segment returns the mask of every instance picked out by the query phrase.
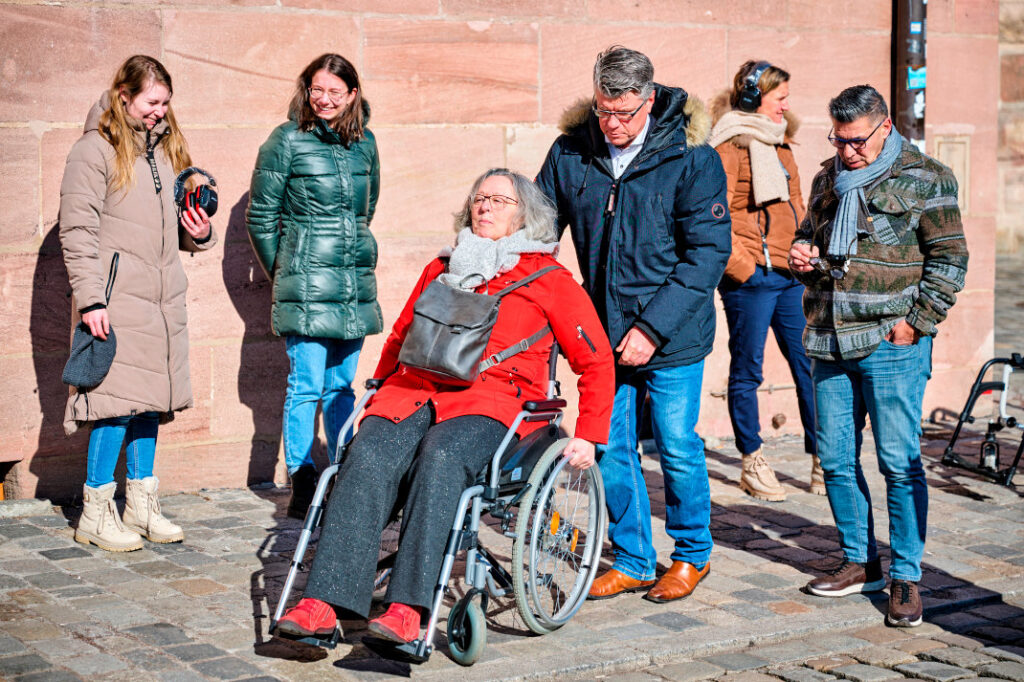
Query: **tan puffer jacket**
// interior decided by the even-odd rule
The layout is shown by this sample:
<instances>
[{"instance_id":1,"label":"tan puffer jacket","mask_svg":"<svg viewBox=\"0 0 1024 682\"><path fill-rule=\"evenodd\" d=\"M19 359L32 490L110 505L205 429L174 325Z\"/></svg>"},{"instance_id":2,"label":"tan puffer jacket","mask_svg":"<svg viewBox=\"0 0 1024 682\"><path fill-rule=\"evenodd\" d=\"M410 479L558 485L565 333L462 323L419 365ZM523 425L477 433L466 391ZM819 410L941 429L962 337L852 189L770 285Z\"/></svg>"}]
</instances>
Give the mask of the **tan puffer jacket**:
<instances>
[{"instance_id":1,"label":"tan puffer jacket","mask_svg":"<svg viewBox=\"0 0 1024 682\"><path fill-rule=\"evenodd\" d=\"M732 252L725 271L726 276L741 284L751 277L757 266L765 264L761 238L762 231L767 227L765 235L773 268L779 270L788 270L788 254L797 228L803 219L806 209L800 187L800 180L794 156L790 145L799 126L798 119L786 111L785 118L787 125L784 144L775 146L779 159L789 175L789 201L777 201L758 207L754 201L748 136L739 135L719 144L716 149L720 156L727 178L727 193L732 224ZM716 122L729 109L728 92L723 92L711 101L712 121Z\"/></svg>"},{"instance_id":2,"label":"tan puffer jacket","mask_svg":"<svg viewBox=\"0 0 1024 682\"><path fill-rule=\"evenodd\" d=\"M114 167L114 149L98 132L98 122L108 102L106 93L88 114L84 134L70 150L62 182L59 220L62 249L73 292L73 326L78 323L82 309L105 301L105 289L114 252L121 254L108 308L109 318L117 340L116 356L108 374L99 386L80 394L71 387L64 423L66 434L72 434L83 422L150 411L160 412L165 422L173 417L173 412L192 406L186 307L187 280L177 250L203 251L216 244L216 235L199 245L179 226L172 194L176 175L157 140L167 133L167 121L161 121L148 133L161 188L159 192L147 156L139 156L135 163L135 186L113 192L109 186ZM148 136L141 123L137 135Z\"/></svg>"}]
</instances>

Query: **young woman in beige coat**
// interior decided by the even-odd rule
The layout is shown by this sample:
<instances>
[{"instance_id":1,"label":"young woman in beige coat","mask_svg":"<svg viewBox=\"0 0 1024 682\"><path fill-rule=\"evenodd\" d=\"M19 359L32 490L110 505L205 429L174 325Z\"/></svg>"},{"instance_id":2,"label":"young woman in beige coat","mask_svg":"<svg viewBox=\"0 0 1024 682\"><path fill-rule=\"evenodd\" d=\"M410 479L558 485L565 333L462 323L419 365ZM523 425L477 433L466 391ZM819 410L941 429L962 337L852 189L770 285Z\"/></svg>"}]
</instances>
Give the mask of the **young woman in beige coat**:
<instances>
[{"instance_id":1,"label":"young woman in beige coat","mask_svg":"<svg viewBox=\"0 0 1024 682\"><path fill-rule=\"evenodd\" d=\"M153 469L158 424L192 404L189 373L186 301L187 282L177 250L203 251L216 242L206 211L190 209L179 218L172 195L177 174L192 164L186 144L170 107L172 84L166 69L152 57L135 55L122 64L111 87L90 110L84 133L69 153L61 188L60 238L74 298L73 309L95 338L106 339L113 327L116 335L116 355L102 383L88 391L71 388L65 415L65 430L69 435L84 423L92 423L84 495L84 509L74 539L112 551L127 551L142 548L141 535L155 542L183 541L183 530L161 515ZM114 503L114 470L125 439L128 476L125 512L123 522Z\"/></svg>"}]
</instances>

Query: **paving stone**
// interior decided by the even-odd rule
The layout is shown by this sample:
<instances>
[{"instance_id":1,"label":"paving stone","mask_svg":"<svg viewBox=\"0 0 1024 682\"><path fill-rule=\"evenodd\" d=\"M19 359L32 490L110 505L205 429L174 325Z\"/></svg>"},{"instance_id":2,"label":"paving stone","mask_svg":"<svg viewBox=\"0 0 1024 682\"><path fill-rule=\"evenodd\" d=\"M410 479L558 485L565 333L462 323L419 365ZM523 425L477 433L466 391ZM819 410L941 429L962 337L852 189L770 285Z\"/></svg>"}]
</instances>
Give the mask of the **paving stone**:
<instances>
[{"instance_id":1,"label":"paving stone","mask_svg":"<svg viewBox=\"0 0 1024 682\"><path fill-rule=\"evenodd\" d=\"M11 676L36 671L43 670L51 667L50 662L38 655L34 654L25 654L5 657L0 658L0 675L7 675Z\"/></svg>"},{"instance_id":2,"label":"paving stone","mask_svg":"<svg viewBox=\"0 0 1024 682\"><path fill-rule=\"evenodd\" d=\"M59 638L63 634L60 628L43 620L31 618L24 618L17 621L0 623L0 627L9 634L24 642Z\"/></svg>"},{"instance_id":3,"label":"paving stone","mask_svg":"<svg viewBox=\"0 0 1024 682\"><path fill-rule=\"evenodd\" d=\"M97 587L86 585L74 585L68 587L51 590L51 594L58 600L67 600L98 595L104 592Z\"/></svg>"},{"instance_id":4,"label":"paving stone","mask_svg":"<svg viewBox=\"0 0 1024 682\"><path fill-rule=\"evenodd\" d=\"M187 644L178 646L170 647L163 649L169 654L180 660L187 662L191 662L216 658L224 656L225 652L209 644Z\"/></svg>"},{"instance_id":5,"label":"paving stone","mask_svg":"<svg viewBox=\"0 0 1024 682\"><path fill-rule=\"evenodd\" d=\"M37 537L43 535L44 531L36 526L20 523L14 523L10 524L4 524L0 525L0 534L10 540L15 540L25 538Z\"/></svg>"},{"instance_id":6,"label":"paving stone","mask_svg":"<svg viewBox=\"0 0 1024 682\"><path fill-rule=\"evenodd\" d=\"M1011 680L1014 682L1024 682L1024 663L1020 663L1012 661L1000 661L1000 662L982 666L977 669L978 673L983 675Z\"/></svg>"},{"instance_id":7,"label":"paving stone","mask_svg":"<svg viewBox=\"0 0 1024 682\"><path fill-rule=\"evenodd\" d=\"M190 638L178 627L168 623L155 623L153 624L130 628L126 632L136 637L145 643L155 646L164 646L191 642Z\"/></svg>"},{"instance_id":8,"label":"paving stone","mask_svg":"<svg viewBox=\"0 0 1024 682\"><path fill-rule=\"evenodd\" d=\"M859 664L854 664L832 668L829 672L838 677L851 680L855 682L878 682L885 680L902 677L901 674L888 669L871 665Z\"/></svg>"},{"instance_id":9,"label":"paving stone","mask_svg":"<svg viewBox=\"0 0 1024 682\"><path fill-rule=\"evenodd\" d=\"M49 572L26 576L25 580L36 587L46 590L50 589L61 588L76 585L81 583L81 579L76 576L70 575L61 571L51 571Z\"/></svg>"},{"instance_id":10,"label":"paving stone","mask_svg":"<svg viewBox=\"0 0 1024 682\"><path fill-rule=\"evenodd\" d=\"M601 629L600 632L608 637L614 638L618 640L629 640L648 637L658 637L666 634L666 630L654 625L646 623L633 623L611 628Z\"/></svg>"},{"instance_id":11,"label":"paving stone","mask_svg":"<svg viewBox=\"0 0 1024 682\"><path fill-rule=\"evenodd\" d=\"M762 573L750 573L736 577L738 580L763 589L772 589L792 586L791 582L779 576L769 573L760 572Z\"/></svg>"},{"instance_id":12,"label":"paving stone","mask_svg":"<svg viewBox=\"0 0 1024 682\"><path fill-rule=\"evenodd\" d=\"M837 679L835 676L805 667L780 670L773 670L772 674L788 682L827 682Z\"/></svg>"},{"instance_id":13,"label":"paving stone","mask_svg":"<svg viewBox=\"0 0 1024 682\"><path fill-rule=\"evenodd\" d=\"M98 653L90 655L69 657L62 660L62 664L78 674L84 676L91 676L102 675L127 668L126 664L114 657L103 653Z\"/></svg>"},{"instance_id":14,"label":"paving stone","mask_svg":"<svg viewBox=\"0 0 1024 682\"><path fill-rule=\"evenodd\" d=\"M918 632L918 628L897 628L889 627L883 624L879 624L858 630L852 633L857 637L873 644L883 644L892 643L908 639L922 635L927 633L922 632Z\"/></svg>"},{"instance_id":15,"label":"paving stone","mask_svg":"<svg viewBox=\"0 0 1024 682\"><path fill-rule=\"evenodd\" d=\"M977 651L1001 660L1006 660L1024 663L1024 646L1000 645L996 646L984 647Z\"/></svg>"},{"instance_id":16,"label":"paving stone","mask_svg":"<svg viewBox=\"0 0 1024 682\"><path fill-rule=\"evenodd\" d=\"M1014 628L1010 628L996 625L973 628L969 633L970 635L982 638L993 642L1011 644L1024 642L1024 631Z\"/></svg>"},{"instance_id":17,"label":"paving stone","mask_svg":"<svg viewBox=\"0 0 1024 682\"><path fill-rule=\"evenodd\" d=\"M966 631L984 625L992 625L991 621L976 615L965 612L954 612L933 617L929 617L929 621L945 629L958 632Z\"/></svg>"},{"instance_id":18,"label":"paving stone","mask_svg":"<svg viewBox=\"0 0 1024 682\"><path fill-rule=\"evenodd\" d=\"M805 666L819 672L827 673L838 667L857 664L857 661L849 656L841 655L837 654L812 658L804 662ZM830 646L826 650L832 650Z\"/></svg>"},{"instance_id":19,"label":"paving stone","mask_svg":"<svg viewBox=\"0 0 1024 682\"><path fill-rule=\"evenodd\" d=\"M983 653L954 646L922 652L918 655L922 659L935 661L965 668L976 668L981 665L996 662L996 659Z\"/></svg>"},{"instance_id":20,"label":"paving stone","mask_svg":"<svg viewBox=\"0 0 1024 682\"><path fill-rule=\"evenodd\" d=\"M643 621L672 631L681 631L705 625L703 621L687 616L677 612L663 612L642 618Z\"/></svg>"},{"instance_id":21,"label":"paving stone","mask_svg":"<svg viewBox=\"0 0 1024 682\"><path fill-rule=\"evenodd\" d=\"M14 576L5 574L0 574L0 591L21 588L25 587L26 583L22 580Z\"/></svg>"},{"instance_id":22,"label":"paving stone","mask_svg":"<svg viewBox=\"0 0 1024 682\"><path fill-rule=\"evenodd\" d=\"M200 525L212 529L220 529L235 528L249 525L250 523L247 519L237 516L224 516L216 518L208 519L196 521Z\"/></svg>"},{"instance_id":23,"label":"paving stone","mask_svg":"<svg viewBox=\"0 0 1024 682\"><path fill-rule=\"evenodd\" d=\"M913 662L916 660L915 656L901 650L888 647L878 646L874 646L857 650L849 654L854 658L864 664L874 666L891 668L900 664Z\"/></svg>"},{"instance_id":24,"label":"paving stone","mask_svg":"<svg viewBox=\"0 0 1024 682\"><path fill-rule=\"evenodd\" d=\"M18 677L16 682L78 682L82 680L80 676L70 671L53 669L45 671L27 674Z\"/></svg>"},{"instance_id":25,"label":"paving stone","mask_svg":"<svg viewBox=\"0 0 1024 682\"><path fill-rule=\"evenodd\" d=\"M781 601L772 603L765 605L773 612L780 615L795 615L812 611L813 609L809 606L792 601Z\"/></svg>"},{"instance_id":26,"label":"paving stone","mask_svg":"<svg viewBox=\"0 0 1024 682\"><path fill-rule=\"evenodd\" d=\"M743 672L731 673L718 678L718 682L777 682L777 678L771 676L760 672L752 671L745 671Z\"/></svg>"},{"instance_id":27,"label":"paving stone","mask_svg":"<svg viewBox=\"0 0 1024 682\"><path fill-rule=\"evenodd\" d=\"M963 678L976 676L973 671L955 666L929 661L920 661L896 666L896 670L910 677L914 677L936 682L949 682Z\"/></svg>"},{"instance_id":28,"label":"paving stone","mask_svg":"<svg viewBox=\"0 0 1024 682\"><path fill-rule=\"evenodd\" d=\"M976 650L985 645L977 639L950 632L944 632L932 636L932 639L943 642L950 646L955 646L970 650Z\"/></svg>"},{"instance_id":29,"label":"paving stone","mask_svg":"<svg viewBox=\"0 0 1024 682\"><path fill-rule=\"evenodd\" d=\"M47 550L37 552L42 556L50 560L56 561L76 558L91 557L91 553L78 547L65 547L63 548Z\"/></svg>"},{"instance_id":30,"label":"paving stone","mask_svg":"<svg viewBox=\"0 0 1024 682\"><path fill-rule=\"evenodd\" d=\"M940 642L933 639L923 638L915 638L893 644L896 648L913 655L916 655L925 652L943 648L949 646L944 642Z\"/></svg>"},{"instance_id":31,"label":"paving stone","mask_svg":"<svg viewBox=\"0 0 1024 682\"><path fill-rule=\"evenodd\" d=\"M654 669L661 677L678 682L695 682L702 680L716 678L725 672L724 668L704 661L693 661L662 666Z\"/></svg>"},{"instance_id":32,"label":"paving stone","mask_svg":"<svg viewBox=\"0 0 1024 682\"><path fill-rule=\"evenodd\" d=\"M659 673L643 671L636 671L632 672L615 674L605 678L610 682L660 682L665 679Z\"/></svg>"},{"instance_id":33,"label":"paving stone","mask_svg":"<svg viewBox=\"0 0 1024 682\"><path fill-rule=\"evenodd\" d=\"M197 663L193 667L202 674L219 679L233 679L244 676L253 676L260 675L262 670L243 660L235 657L226 657Z\"/></svg>"},{"instance_id":34,"label":"paving stone","mask_svg":"<svg viewBox=\"0 0 1024 682\"><path fill-rule=\"evenodd\" d=\"M749 620L758 620L775 616L775 612L761 606L744 602L733 602L720 605L720 608Z\"/></svg>"},{"instance_id":35,"label":"paving stone","mask_svg":"<svg viewBox=\"0 0 1024 682\"><path fill-rule=\"evenodd\" d=\"M729 671L739 671L755 669L767 665L768 661L759 657L744 653L728 653L703 658L704 661Z\"/></svg>"}]
</instances>

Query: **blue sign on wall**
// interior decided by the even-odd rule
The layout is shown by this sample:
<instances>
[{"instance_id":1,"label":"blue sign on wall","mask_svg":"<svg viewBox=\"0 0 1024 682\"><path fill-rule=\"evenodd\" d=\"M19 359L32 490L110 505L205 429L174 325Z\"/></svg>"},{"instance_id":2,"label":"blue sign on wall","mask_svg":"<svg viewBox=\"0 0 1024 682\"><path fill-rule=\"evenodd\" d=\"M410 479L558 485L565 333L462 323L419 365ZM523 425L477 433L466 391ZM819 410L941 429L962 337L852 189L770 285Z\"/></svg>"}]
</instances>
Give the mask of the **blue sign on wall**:
<instances>
[{"instance_id":1,"label":"blue sign on wall","mask_svg":"<svg viewBox=\"0 0 1024 682\"><path fill-rule=\"evenodd\" d=\"M907 78L907 89L922 89L926 87L926 67L923 66L919 68L908 67Z\"/></svg>"}]
</instances>

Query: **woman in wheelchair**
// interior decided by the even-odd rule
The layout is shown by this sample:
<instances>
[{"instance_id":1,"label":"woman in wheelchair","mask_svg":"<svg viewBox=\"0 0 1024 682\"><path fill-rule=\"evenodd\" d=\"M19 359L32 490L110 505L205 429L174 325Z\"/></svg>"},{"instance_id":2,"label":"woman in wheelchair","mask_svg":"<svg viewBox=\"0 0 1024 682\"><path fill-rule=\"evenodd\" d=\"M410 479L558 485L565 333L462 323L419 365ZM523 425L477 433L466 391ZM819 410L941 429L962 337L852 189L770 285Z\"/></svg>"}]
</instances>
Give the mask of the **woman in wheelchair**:
<instances>
[{"instance_id":1,"label":"woman in wheelchair","mask_svg":"<svg viewBox=\"0 0 1024 682\"><path fill-rule=\"evenodd\" d=\"M338 614L369 616L381 534L396 506L403 508L400 542L385 597L386 613L368 623L370 631L399 643L419 638L422 618L428 614L459 497L491 459L526 400L545 400L551 333L524 350L483 370L469 386L453 386L400 363L399 354L413 319L414 304L432 281L472 292L494 294L545 267L555 266L558 243L553 206L528 178L504 169L491 169L476 180L456 220L457 241L426 266L386 342L374 376L385 380L368 405L359 429L347 448L327 510L303 598L276 623L279 632L292 637L324 637L334 633ZM589 297L567 270L559 266L504 296L483 358L526 340L548 325L579 380L579 418L565 452L571 465L584 470L595 463L595 444L607 442L614 389L614 366L610 345ZM524 421L515 433L519 439L543 424Z\"/></svg>"}]
</instances>

